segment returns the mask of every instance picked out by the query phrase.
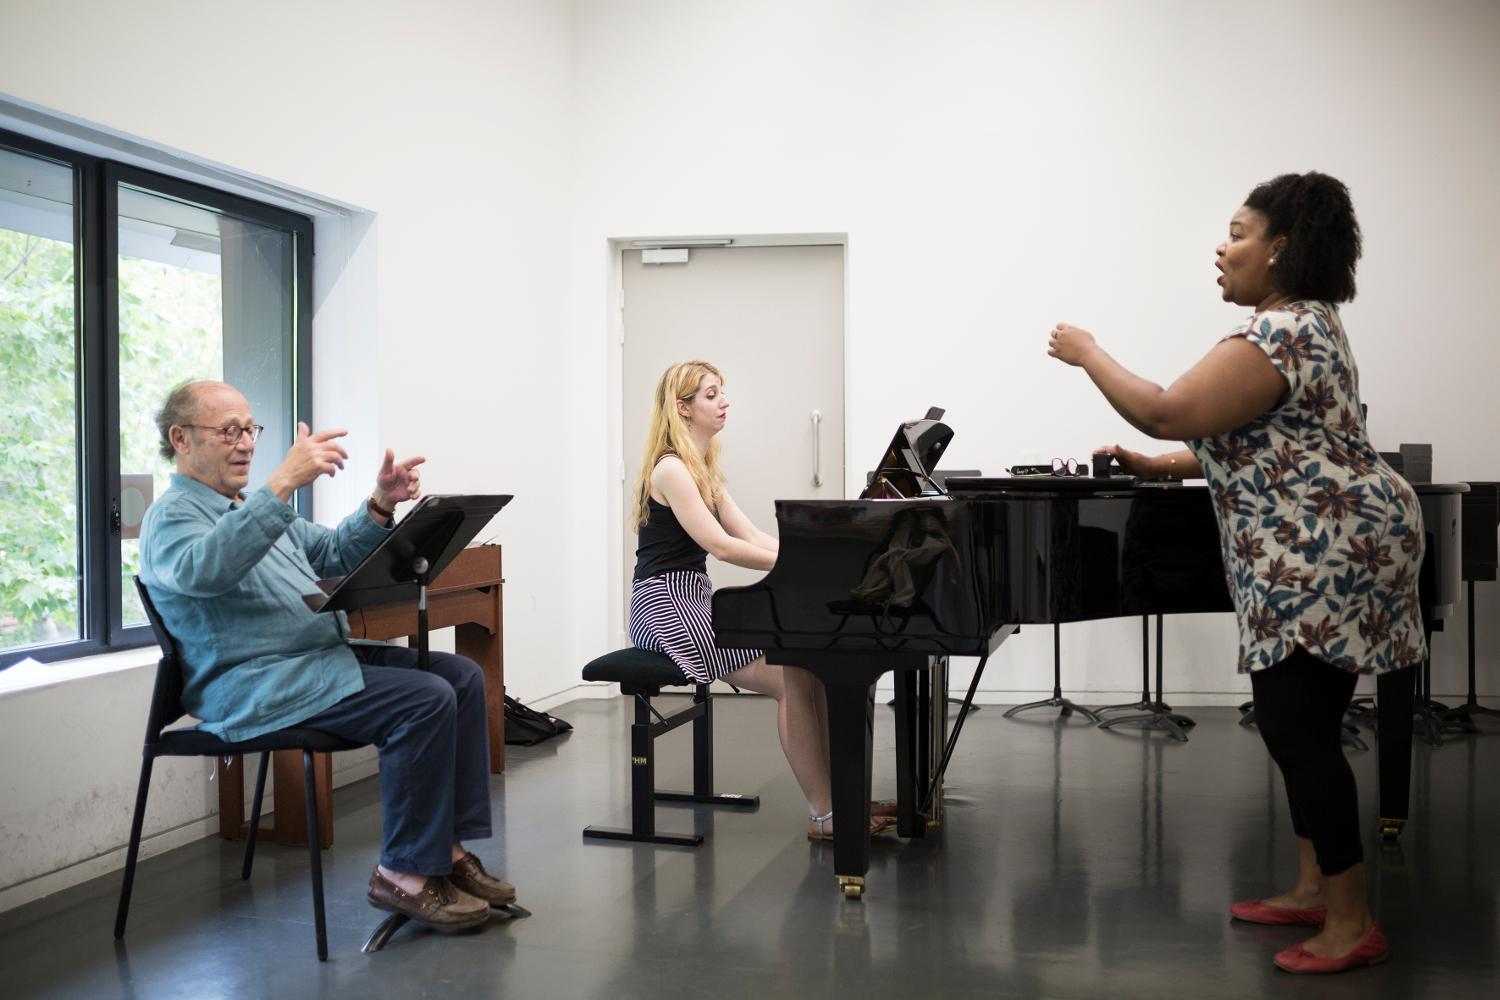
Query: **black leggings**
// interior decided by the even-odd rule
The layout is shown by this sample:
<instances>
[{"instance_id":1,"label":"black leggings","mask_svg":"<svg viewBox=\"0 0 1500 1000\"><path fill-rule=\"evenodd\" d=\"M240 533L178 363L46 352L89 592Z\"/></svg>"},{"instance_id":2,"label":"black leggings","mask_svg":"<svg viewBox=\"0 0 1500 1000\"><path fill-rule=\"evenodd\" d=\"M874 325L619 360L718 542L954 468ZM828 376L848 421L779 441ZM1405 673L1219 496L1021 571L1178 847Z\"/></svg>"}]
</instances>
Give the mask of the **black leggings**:
<instances>
[{"instance_id":1,"label":"black leggings","mask_svg":"<svg viewBox=\"0 0 1500 1000\"><path fill-rule=\"evenodd\" d=\"M1256 724L1272 757L1282 772L1289 802L1293 829L1298 837L1312 839L1321 873L1326 877L1340 874L1364 860L1358 822L1357 786L1341 745L1343 719L1358 679L1355 673L1332 666L1297 646L1292 655L1273 666L1251 673Z\"/></svg>"}]
</instances>

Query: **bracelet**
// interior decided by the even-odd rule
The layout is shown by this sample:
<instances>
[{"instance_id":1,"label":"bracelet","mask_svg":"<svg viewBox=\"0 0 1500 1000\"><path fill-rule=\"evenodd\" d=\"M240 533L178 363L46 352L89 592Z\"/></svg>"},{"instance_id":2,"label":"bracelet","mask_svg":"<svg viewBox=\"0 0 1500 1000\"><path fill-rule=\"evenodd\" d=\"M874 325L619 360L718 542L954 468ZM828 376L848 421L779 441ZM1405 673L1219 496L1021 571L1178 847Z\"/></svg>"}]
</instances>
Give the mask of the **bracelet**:
<instances>
[{"instance_id":1,"label":"bracelet","mask_svg":"<svg viewBox=\"0 0 1500 1000\"><path fill-rule=\"evenodd\" d=\"M1177 478L1175 467L1176 461L1174 456L1169 456L1169 464L1168 477L1169 481Z\"/></svg>"},{"instance_id":2,"label":"bracelet","mask_svg":"<svg viewBox=\"0 0 1500 1000\"><path fill-rule=\"evenodd\" d=\"M367 499L367 507L371 513L378 515L389 520L393 518L395 513L394 508L390 509L386 509L378 503L373 492Z\"/></svg>"}]
</instances>

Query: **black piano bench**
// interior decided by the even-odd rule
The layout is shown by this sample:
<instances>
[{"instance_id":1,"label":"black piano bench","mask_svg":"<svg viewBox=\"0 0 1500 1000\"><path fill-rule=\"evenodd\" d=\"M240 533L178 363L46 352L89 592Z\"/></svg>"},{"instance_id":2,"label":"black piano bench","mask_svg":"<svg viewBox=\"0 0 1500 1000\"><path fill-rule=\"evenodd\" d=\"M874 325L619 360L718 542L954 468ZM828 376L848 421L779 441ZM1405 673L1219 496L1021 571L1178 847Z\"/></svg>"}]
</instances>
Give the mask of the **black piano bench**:
<instances>
[{"instance_id":1,"label":"black piano bench","mask_svg":"<svg viewBox=\"0 0 1500 1000\"><path fill-rule=\"evenodd\" d=\"M701 834L658 833L655 828L655 802L662 801L758 808L759 797L713 792L712 702L708 684L695 684L692 705L666 718L652 706L651 699L661 694L661 688L693 683L667 655L630 647L597 657L582 669L583 680L619 683L622 694L635 698L635 718L630 730L631 825L629 829L589 826L582 831L585 838L629 841L697 847L704 840ZM693 722L693 792L656 791L654 740L688 722Z\"/></svg>"}]
</instances>

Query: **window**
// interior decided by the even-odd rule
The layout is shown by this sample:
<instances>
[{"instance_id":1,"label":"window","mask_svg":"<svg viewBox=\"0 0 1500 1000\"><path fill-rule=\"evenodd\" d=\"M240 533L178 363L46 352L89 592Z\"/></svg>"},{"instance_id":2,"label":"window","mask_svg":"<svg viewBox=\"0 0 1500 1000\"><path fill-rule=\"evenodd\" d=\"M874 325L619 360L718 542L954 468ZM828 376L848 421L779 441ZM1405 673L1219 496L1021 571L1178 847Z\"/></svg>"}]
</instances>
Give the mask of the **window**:
<instances>
[{"instance_id":1,"label":"window","mask_svg":"<svg viewBox=\"0 0 1500 1000\"><path fill-rule=\"evenodd\" d=\"M0 425L4 475L0 477L0 667L25 656L48 660L152 642L130 578L139 568L139 525L145 510L167 487L171 465L158 454L154 416L169 388L185 378L224 379L245 392L264 431L262 453L270 456L290 445L297 421L310 418L311 221L302 216L220 191L0 132ZM253 469L252 489L275 467L264 459ZM307 512L311 491L302 491L297 506Z\"/></svg>"}]
</instances>

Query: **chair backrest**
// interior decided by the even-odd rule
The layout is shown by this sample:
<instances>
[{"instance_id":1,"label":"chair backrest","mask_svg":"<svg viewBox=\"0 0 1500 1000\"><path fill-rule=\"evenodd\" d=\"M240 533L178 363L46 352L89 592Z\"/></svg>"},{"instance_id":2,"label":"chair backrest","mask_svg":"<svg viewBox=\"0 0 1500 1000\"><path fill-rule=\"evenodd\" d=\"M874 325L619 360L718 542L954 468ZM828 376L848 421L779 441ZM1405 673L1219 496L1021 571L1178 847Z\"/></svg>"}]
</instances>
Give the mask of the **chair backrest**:
<instances>
[{"instance_id":1,"label":"chair backrest","mask_svg":"<svg viewBox=\"0 0 1500 1000\"><path fill-rule=\"evenodd\" d=\"M171 636L140 579L137 575L133 580L154 634L163 653L159 660L148 717L145 744L150 745L158 742L161 731L186 714L181 701L183 682L180 650L175 639Z\"/></svg>"}]
</instances>

